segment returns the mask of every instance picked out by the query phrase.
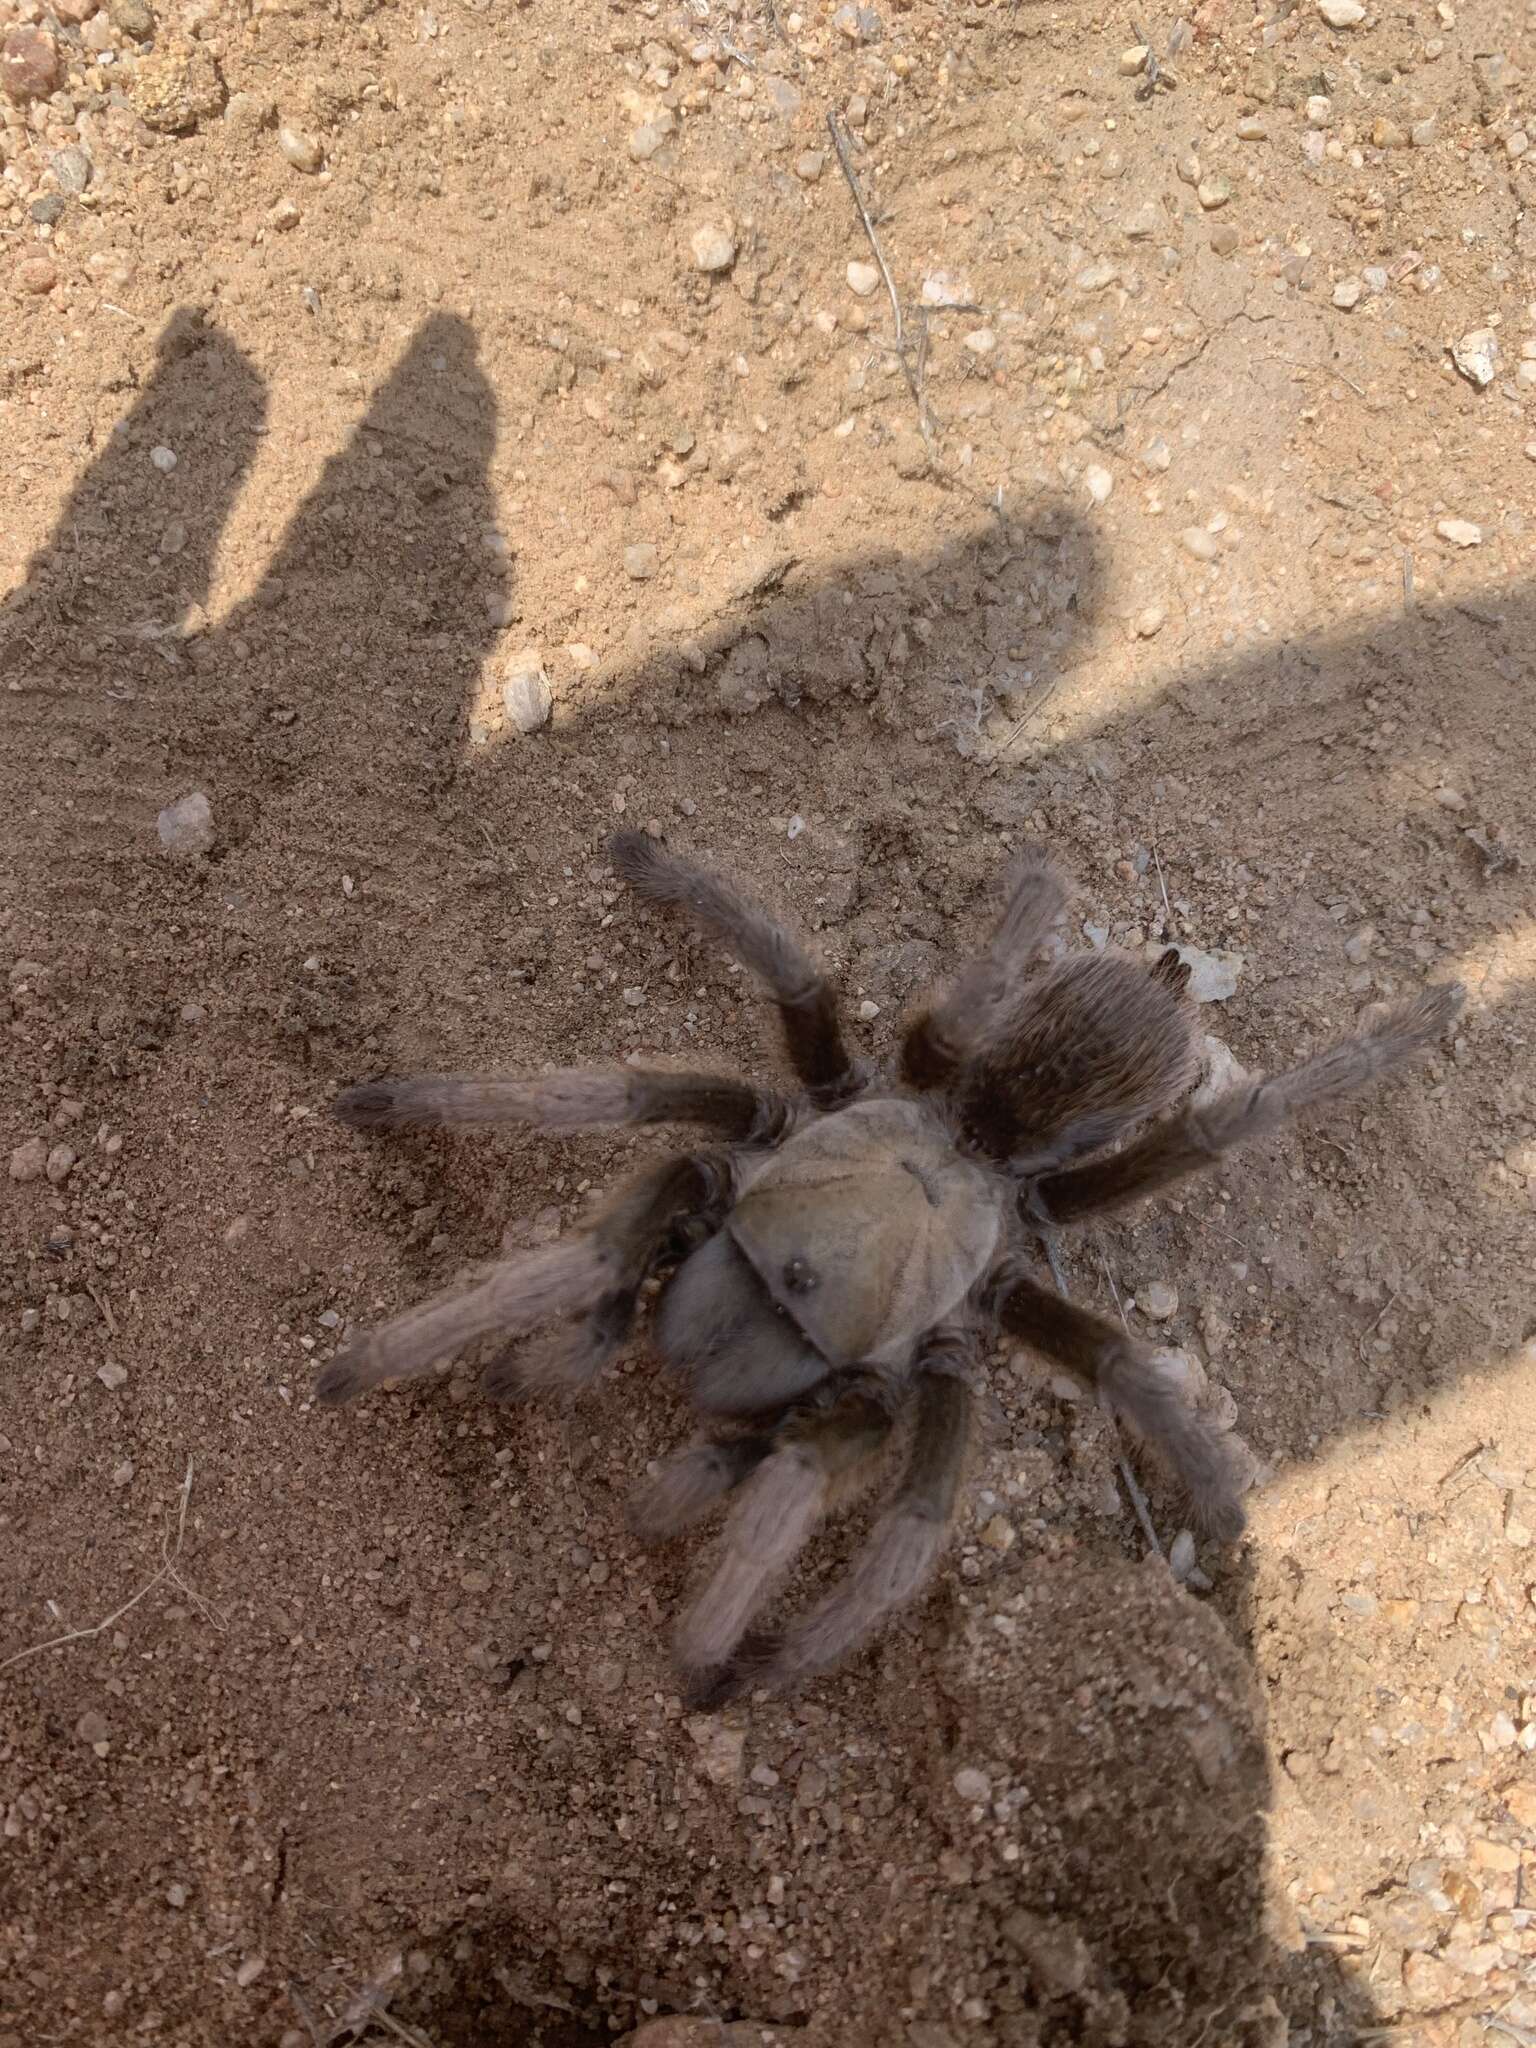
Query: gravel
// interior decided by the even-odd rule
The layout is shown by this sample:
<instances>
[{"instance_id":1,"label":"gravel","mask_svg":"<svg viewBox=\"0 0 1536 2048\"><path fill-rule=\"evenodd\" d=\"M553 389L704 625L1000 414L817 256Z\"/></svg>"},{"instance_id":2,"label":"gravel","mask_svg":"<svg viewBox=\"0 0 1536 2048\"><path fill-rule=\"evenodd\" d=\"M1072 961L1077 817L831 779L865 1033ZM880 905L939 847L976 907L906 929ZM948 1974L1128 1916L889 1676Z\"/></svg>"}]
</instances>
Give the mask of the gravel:
<instances>
[{"instance_id":1,"label":"gravel","mask_svg":"<svg viewBox=\"0 0 1536 2048\"><path fill-rule=\"evenodd\" d=\"M1481 545L1484 538L1482 528L1474 522L1455 517L1442 519L1437 522L1436 531L1438 535L1459 548L1469 548Z\"/></svg>"},{"instance_id":2,"label":"gravel","mask_svg":"<svg viewBox=\"0 0 1536 2048\"><path fill-rule=\"evenodd\" d=\"M1339 30L1359 25L1365 19L1366 11L1360 0L1318 0L1318 13L1329 26Z\"/></svg>"},{"instance_id":3,"label":"gravel","mask_svg":"<svg viewBox=\"0 0 1536 2048\"><path fill-rule=\"evenodd\" d=\"M294 168L307 175L312 175L320 170L323 160L322 147L317 139L305 131L285 124L278 127L276 140L281 154Z\"/></svg>"},{"instance_id":4,"label":"gravel","mask_svg":"<svg viewBox=\"0 0 1536 2048\"><path fill-rule=\"evenodd\" d=\"M1456 368L1464 378L1478 388L1487 388L1495 380L1500 356L1498 337L1491 328L1479 328L1465 333L1451 345L1451 355Z\"/></svg>"},{"instance_id":5,"label":"gravel","mask_svg":"<svg viewBox=\"0 0 1536 2048\"><path fill-rule=\"evenodd\" d=\"M860 297L868 297L878 289L880 282L880 272L874 264L860 261L852 261L847 264L846 275L849 287Z\"/></svg>"}]
</instances>

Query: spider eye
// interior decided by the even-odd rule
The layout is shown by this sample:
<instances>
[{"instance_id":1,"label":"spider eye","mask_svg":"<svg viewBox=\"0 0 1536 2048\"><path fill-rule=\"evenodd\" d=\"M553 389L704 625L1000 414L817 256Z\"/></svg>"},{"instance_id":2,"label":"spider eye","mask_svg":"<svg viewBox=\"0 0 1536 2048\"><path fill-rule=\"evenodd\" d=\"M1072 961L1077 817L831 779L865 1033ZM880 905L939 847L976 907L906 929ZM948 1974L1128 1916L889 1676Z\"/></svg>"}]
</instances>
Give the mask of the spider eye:
<instances>
[{"instance_id":1,"label":"spider eye","mask_svg":"<svg viewBox=\"0 0 1536 2048\"><path fill-rule=\"evenodd\" d=\"M784 1283L792 1293L810 1293L820 1285L820 1277L805 1258L795 1257L787 1261L783 1270Z\"/></svg>"}]
</instances>

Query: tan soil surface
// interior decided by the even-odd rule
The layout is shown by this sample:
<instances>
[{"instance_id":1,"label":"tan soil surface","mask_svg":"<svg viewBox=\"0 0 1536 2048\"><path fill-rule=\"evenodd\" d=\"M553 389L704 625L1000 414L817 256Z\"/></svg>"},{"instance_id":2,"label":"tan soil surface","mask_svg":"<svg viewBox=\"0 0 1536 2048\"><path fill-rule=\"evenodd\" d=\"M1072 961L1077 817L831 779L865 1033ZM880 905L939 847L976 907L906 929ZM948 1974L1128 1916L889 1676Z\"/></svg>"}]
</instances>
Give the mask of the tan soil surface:
<instances>
[{"instance_id":1,"label":"tan soil surface","mask_svg":"<svg viewBox=\"0 0 1536 2048\"><path fill-rule=\"evenodd\" d=\"M1087 5L459 4L0 0L7 54L0 114L0 962L8 978L0 1178L0 2043L597 2042L674 2011L883 2048L1536 2041L1536 1355L1533 1336L1536 669L1536 85L1520 6L1387 5L1201 8L1166 92L1121 68L1131 24ZM1146 1554L1106 1425L1022 1355L1000 1355L958 1539L932 1596L841 1676L709 1721L678 1704L666 1646L699 1546L644 1554L625 1532L624 1497L689 1420L642 1343L575 1409L491 1410L462 1373L333 1416L308 1396L341 1331L576 1222L593 1192L661 1140L349 1135L325 1114L337 1086L372 1073L657 1057L771 1068L768 1022L725 961L617 893L601 847L618 817L740 872L812 932L884 1052L911 990L983 931L1007 848L1043 835L1076 881L1070 944L1189 943L1237 978L1204 1016L1244 1067L1285 1065L1377 998L1457 974L1470 988L1458 1034L1420 1069L1066 1250L1072 1291L1199 1355L1268 1470L1239 1552L1203 1551L1192 1588ZM826 135L836 109L902 303L910 390L867 242ZM501 680L525 648L541 653L553 717L526 736L504 714ZM156 814L195 791L212 806L207 853L163 852ZM858 1518L820 1544L799 1588L845 1559ZM1178 1291L1158 1325L1130 1303L1154 1280ZM1178 1502L1145 1474L1165 1543Z\"/></svg>"}]
</instances>

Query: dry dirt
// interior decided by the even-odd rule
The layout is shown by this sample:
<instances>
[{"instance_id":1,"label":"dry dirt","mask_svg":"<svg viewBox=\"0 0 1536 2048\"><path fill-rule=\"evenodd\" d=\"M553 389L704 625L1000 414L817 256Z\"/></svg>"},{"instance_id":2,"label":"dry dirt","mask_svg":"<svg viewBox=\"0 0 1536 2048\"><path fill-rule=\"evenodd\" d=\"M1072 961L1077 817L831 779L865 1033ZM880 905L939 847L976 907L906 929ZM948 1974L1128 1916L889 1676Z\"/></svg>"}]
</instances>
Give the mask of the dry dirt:
<instances>
[{"instance_id":1,"label":"dry dirt","mask_svg":"<svg viewBox=\"0 0 1536 2048\"><path fill-rule=\"evenodd\" d=\"M8 981L1 1183L0 2043L601 2042L655 2012L750 2019L875 2047L1536 2042L1536 1351L1532 1338L1536 85L1519 75L1523 10L1365 0L1365 19L1336 33L1313 1L1209 0L1173 88L1139 97L1123 18L1076 1L603 6L10 0L0 189L0 950ZM573 1412L488 1410L466 1377L319 1413L308 1399L341 1330L573 1224L590 1194L658 1140L396 1137L365 1141L328 1120L341 1083L386 1069L538 1066L635 1054L759 1067L775 1057L761 1011L723 961L617 895L601 845L617 815L720 859L815 933L885 1049L914 985L981 931L1010 845L1043 834L1076 880L1071 943L1179 940L1221 957L1236 991L1204 1014L1243 1065L1275 1068L1341 1027L1367 999L1459 975L1464 1019L1416 1073L1077 1243L1066 1254L1074 1292L1102 1305L1172 1282L1180 1302L1159 1327L1228 1389L1268 1473L1241 1551L1203 1553L1194 1591L1146 1553L1097 1415L1020 1355L994 1360L986 1436L954 1552L933 1596L869 1655L795 1700L686 1714L671 1690L665 1640L696 1553L643 1553L623 1502L689 1424L642 1345ZM824 123L838 109L903 307L910 386ZM511 657L539 649L554 693L550 724L531 736L505 716ZM213 808L211 849L161 849L160 809L196 790ZM1492 328L1500 355L1483 389L1448 345ZM854 1528L827 1539L813 1575L845 1556ZM1178 1506L1148 1473L1166 1541Z\"/></svg>"}]
</instances>

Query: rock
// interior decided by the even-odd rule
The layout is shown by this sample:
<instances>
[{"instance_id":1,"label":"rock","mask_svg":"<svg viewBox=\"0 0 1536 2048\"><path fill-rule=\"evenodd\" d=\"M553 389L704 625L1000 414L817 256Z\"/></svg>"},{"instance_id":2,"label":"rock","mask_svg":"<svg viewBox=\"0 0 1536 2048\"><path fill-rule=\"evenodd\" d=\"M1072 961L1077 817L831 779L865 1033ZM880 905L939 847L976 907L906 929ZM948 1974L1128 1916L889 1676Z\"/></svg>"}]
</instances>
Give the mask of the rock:
<instances>
[{"instance_id":1,"label":"rock","mask_svg":"<svg viewBox=\"0 0 1536 2048\"><path fill-rule=\"evenodd\" d=\"M846 275L849 286L858 296L865 297L872 295L880 286L880 272L875 264L852 260L846 267Z\"/></svg>"},{"instance_id":2,"label":"rock","mask_svg":"<svg viewBox=\"0 0 1536 2048\"><path fill-rule=\"evenodd\" d=\"M1197 198L1202 208L1207 211L1214 211L1228 204L1233 196L1234 188L1230 180L1221 175L1201 180L1197 187Z\"/></svg>"},{"instance_id":3,"label":"rock","mask_svg":"<svg viewBox=\"0 0 1536 2048\"><path fill-rule=\"evenodd\" d=\"M737 259L737 244L733 235L725 227L715 224L704 224L694 231L690 239L690 247L695 268L706 274L716 274L728 271Z\"/></svg>"},{"instance_id":4,"label":"rock","mask_svg":"<svg viewBox=\"0 0 1536 2048\"><path fill-rule=\"evenodd\" d=\"M1436 533L1459 548L1468 548L1482 545L1483 532L1480 526L1473 522L1458 518L1447 518L1437 522Z\"/></svg>"},{"instance_id":5,"label":"rock","mask_svg":"<svg viewBox=\"0 0 1536 2048\"><path fill-rule=\"evenodd\" d=\"M1099 505L1105 504L1113 491L1114 481L1112 473L1103 465L1090 465L1084 470L1083 481L1092 504Z\"/></svg>"},{"instance_id":6,"label":"rock","mask_svg":"<svg viewBox=\"0 0 1536 2048\"><path fill-rule=\"evenodd\" d=\"M1181 532L1180 541L1187 552L1198 560L1204 562L1215 561L1219 552L1216 536L1203 527L1188 527Z\"/></svg>"},{"instance_id":7,"label":"rock","mask_svg":"<svg viewBox=\"0 0 1536 2048\"><path fill-rule=\"evenodd\" d=\"M1017 1539L1017 1532L1013 1524L1002 1514L993 1516L980 1531L980 1541L988 1548L1004 1554L1012 1548Z\"/></svg>"},{"instance_id":8,"label":"rock","mask_svg":"<svg viewBox=\"0 0 1536 2048\"><path fill-rule=\"evenodd\" d=\"M104 1717L97 1710L87 1710L78 1718L75 1731L78 1739L91 1746L107 1742L110 1736L109 1727Z\"/></svg>"},{"instance_id":9,"label":"rock","mask_svg":"<svg viewBox=\"0 0 1536 2048\"><path fill-rule=\"evenodd\" d=\"M323 151L319 140L304 130L286 124L278 126L276 138L278 147L283 156L294 168L307 175L315 174L320 170L323 160Z\"/></svg>"},{"instance_id":10,"label":"rock","mask_svg":"<svg viewBox=\"0 0 1536 2048\"><path fill-rule=\"evenodd\" d=\"M1334 306L1343 310L1353 310L1360 302L1363 292L1362 281L1357 277L1349 277L1339 281L1333 289L1332 300Z\"/></svg>"},{"instance_id":11,"label":"rock","mask_svg":"<svg viewBox=\"0 0 1536 2048\"><path fill-rule=\"evenodd\" d=\"M709 1781L720 1786L740 1782L743 1771L745 1732L711 1715L694 1715L687 1720L686 1728L699 1753L701 1767Z\"/></svg>"},{"instance_id":12,"label":"rock","mask_svg":"<svg viewBox=\"0 0 1536 2048\"><path fill-rule=\"evenodd\" d=\"M35 1137L20 1144L12 1152L9 1163L10 1178L17 1182L29 1182L41 1178L46 1169L49 1153L49 1149L45 1140Z\"/></svg>"},{"instance_id":13,"label":"rock","mask_svg":"<svg viewBox=\"0 0 1536 2048\"><path fill-rule=\"evenodd\" d=\"M997 339L995 331L989 328L981 328L965 334L963 345L968 351L978 357L984 357L996 349Z\"/></svg>"},{"instance_id":14,"label":"rock","mask_svg":"<svg viewBox=\"0 0 1536 2048\"><path fill-rule=\"evenodd\" d=\"M1136 76L1145 69L1150 51L1146 44L1139 44L1122 51L1119 60L1119 71L1122 76Z\"/></svg>"},{"instance_id":15,"label":"rock","mask_svg":"<svg viewBox=\"0 0 1536 2048\"><path fill-rule=\"evenodd\" d=\"M46 1176L51 1185L60 1186L68 1177L77 1162L78 1155L72 1146L60 1143L51 1149L46 1160Z\"/></svg>"},{"instance_id":16,"label":"rock","mask_svg":"<svg viewBox=\"0 0 1536 2048\"><path fill-rule=\"evenodd\" d=\"M53 153L50 161L60 192L72 198L84 192L90 184L93 168L90 157L84 149L76 145L70 145Z\"/></svg>"},{"instance_id":17,"label":"rock","mask_svg":"<svg viewBox=\"0 0 1536 2048\"><path fill-rule=\"evenodd\" d=\"M825 152L818 150L806 150L797 157L794 167L796 175L803 181L808 183L817 181L821 177L825 164Z\"/></svg>"},{"instance_id":18,"label":"rock","mask_svg":"<svg viewBox=\"0 0 1536 2048\"><path fill-rule=\"evenodd\" d=\"M1371 131L1371 141L1376 148L1386 149L1402 147L1409 143L1409 134L1400 124L1386 117L1381 117L1374 122Z\"/></svg>"},{"instance_id":19,"label":"rock","mask_svg":"<svg viewBox=\"0 0 1536 2048\"><path fill-rule=\"evenodd\" d=\"M1467 1988L1459 1974L1434 1956L1414 1950L1405 1956L1402 1965L1403 1988L1409 2007L1424 2011L1435 2010L1453 2004Z\"/></svg>"},{"instance_id":20,"label":"rock","mask_svg":"<svg viewBox=\"0 0 1536 2048\"><path fill-rule=\"evenodd\" d=\"M1267 139L1267 129L1263 120L1256 115L1246 115L1239 118L1236 124L1236 135L1239 140L1248 141L1262 141Z\"/></svg>"},{"instance_id":21,"label":"rock","mask_svg":"<svg viewBox=\"0 0 1536 2048\"><path fill-rule=\"evenodd\" d=\"M1493 329L1481 328L1467 332L1451 345L1452 359L1459 373L1478 388L1486 388L1495 380L1500 354L1498 339Z\"/></svg>"},{"instance_id":22,"label":"rock","mask_svg":"<svg viewBox=\"0 0 1536 2048\"><path fill-rule=\"evenodd\" d=\"M1235 992L1242 964L1242 956L1229 951L1214 953L1181 943L1175 948L1181 959L1191 970L1188 992L1193 1000L1198 1003L1228 1000Z\"/></svg>"},{"instance_id":23,"label":"rock","mask_svg":"<svg viewBox=\"0 0 1536 2048\"><path fill-rule=\"evenodd\" d=\"M1369 924L1361 927L1345 941L1344 950L1346 957L1352 964L1359 965L1369 959L1374 950L1378 935L1376 929Z\"/></svg>"},{"instance_id":24,"label":"rock","mask_svg":"<svg viewBox=\"0 0 1536 2048\"><path fill-rule=\"evenodd\" d=\"M17 289L25 295L41 296L52 290L58 281L56 267L46 258L33 256L24 258L15 265L13 280Z\"/></svg>"},{"instance_id":25,"label":"rock","mask_svg":"<svg viewBox=\"0 0 1536 2048\"><path fill-rule=\"evenodd\" d=\"M1156 1321L1167 1321L1177 1312L1179 1301L1177 1289L1168 1282L1153 1280L1138 1288L1135 1299L1137 1307L1150 1319Z\"/></svg>"},{"instance_id":26,"label":"rock","mask_svg":"<svg viewBox=\"0 0 1536 2048\"><path fill-rule=\"evenodd\" d=\"M37 26L17 26L7 30L0 45L0 87L8 98L20 105L51 94L59 84L61 72L58 49L53 36Z\"/></svg>"},{"instance_id":27,"label":"rock","mask_svg":"<svg viewBox=\"0 0 1536 2048\"><path fill-rule=\"evenodd\" d=\"M650 543L637 543L626 547L623 552L623 564L626 575L637 581L649 580L656 575L659 563L658 551L655 545Z\"/></svg>"},{"instance_id":28,"label":"rock","mask_svg":"<svg viewBox=\"0 0 1536 2048\"><path fill-rule=\"evenodd\" d=\"M1342 29L1356 26L1365 19L1366 10L1359 0L1317 0L1318 12L1326 23L1333 28Z\"/></svg>"},{"instance_id":29,"label":"rock","mask_svg":"<svg viewBox=\"0 0 1536 2048\"><path fill-rule=\"evenodd\" d=\"M146 0L108 0L107 12L113 26L134 41L145 41L155 32L155 18Z\"/></svg>"},{"instance_id":30,"label":"rock","mask_svg":"<svg viewBox=\"0 0 1536 2048\"><path fill-rule=\"evenodd\" d=\"M239 1965L235 1973L235 1983L242 1989L247 1988L256 1982L262 1975L266 1967L265 1956L255 1955L245 1958Z\"/></svg>"},{"instance_id":31,"label":"rock","mask_svg":"<svg viewBox=\"0 0 1536 2048\"><path fill-rule=\"evenodd\" d=\"M147 126L161 133L191 133L223 110L226 96L222 75L207 48L177 30L158 34L152 51L138 56L129 89L130 103Z\"/></svg>"},{"instance_id":32,"label":"rock","mask_svg":"<svg viewBox=\"0 0 1536 2048\"><path fill-rule=\"evenodd\" d=\"M1189 1529L1183 1529L1176 1534L1170 1546L1168 1557L1169 1570L1176 1581L1181 1584L1187 1583L1196 1567L1197 1551L1194 1535Z\"/></svg>"},{"instance_id":33,"label":"rock","mask_svg":"<svg viewBox=\"0 0 1536 2048\"><path fill-rule=\"evenodd\" d=\"M99 1368L96 1375L101 1384L109 1390L115 1391L125 1384L128 1378L128 1374L125 1368L117 1363L109 1361Z\"/></svg>"},{"instance_id":34,"label":"rock","mask_svg":"<svg viewBox=\"0 0 1536 2048\"><path fill-rule=\"evenodd\" d=\"M634 160L644 162L654 157L665 144L675 130L676 122L671 110L664 110L657 117L642 124L632 131L628 139L628 152Z\"/></svg>"},{"instance_id":35,"label":"rock","mask_svg":"<svg viewBox=\"0 0 1536 2048\"><path fill-rule=\"evenodd\" d=\"M170 474L177 465L178 458L173 450L163 445L159 445L151 450L149 459L152 465L163 474Z\"/></svg>"},{"instance_id":36,"label":"rock","mask_svg":"<svg viewBox=\"0 0 1536 2048\"><path fill-rule=\"evenodd\" d=\"M1240 241L1238 230L1231 223L1220 223L1211 230L1210 247L1217 256L1225 257L1235 253Z\"/></svg>"},{"instance_id":37,"label":"rock","mask_svg":"<svg viewBox=\"0 0 1536 2048\"><path fill-rule=\"evenodd\" d=\"M960 306L972 304L975 298L969 283L950 271L938 270L926 274L922 283L920 296L924 304L934 306Z\"/></svg>"},{"instance_id":38,"label":"rock","mask_svg":"<svg viewBox=\"0 0 1536 2048\"><path fill-rule=\"evenodd\" d=\"M973 1767L963 1767L954 1774L953 1784L957 1795L968 1804L987 1804L991 1795L990 1782L984 1773Z\"/></svg>"},{"instance_id":39,"label":"rock","mask_svg":"<svg viewBox=\"0 0 1536 2048\"><path fill-rule=\"evenodd\" d=\"M1081 1991L1087 1981L1092 1958L1081 1936L1068 1923L1019 1908L1002 1916L998 1930L1006 1943L1020 1954L1040 1992L1050 1998L1070 1997Z\"/></svg>"},{"instance_id":40,"label":"rock","mask_svg":"<svg viewBox=\"0 0 1536 2048\"><path fill-rule=\"evenodd\" d=\"M1117 280L1119 274L1117 266L1109 259L1101 259L1088 265L1078 273L1075 282L1077 288L1085 292L1096 292L1104 289Z\"/></svg>"},{"instance_id":41,"label":"rock","mask_svg":"<svg viewBox=\"0 0 1536 2048\"><path fill-rule=\"evenodd\" d=\"M156 819L161 848L173 857L188 857L209 852L215 840L211 806L204 792L194 791L161 810Z\"/></svg>"},{"instance_id":42,"label":"rock","mask_svg":"<svg viewBox=\"0 0 1536 2048\"><path fill-rule=\"evenodd\" d=\"M501 683L502 701L507 718L520 733L530 734L539 730L550 720L553 692L539 652L536 648L526 648L508 658Z\"/></svg>"},{"instance_id":43,"label":"rock","mask_svg":"<svg viewBox=\"0 0 1536 2048\"><path fill-rule=\"evenodd\" d=\"M1146 608L1139 614L1134 622L1134 631L1138 638L1153 638L1162 628L1166 621L1166 613L1162 607L1154 605Z\"/></svg>"}]
</instances>

